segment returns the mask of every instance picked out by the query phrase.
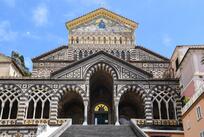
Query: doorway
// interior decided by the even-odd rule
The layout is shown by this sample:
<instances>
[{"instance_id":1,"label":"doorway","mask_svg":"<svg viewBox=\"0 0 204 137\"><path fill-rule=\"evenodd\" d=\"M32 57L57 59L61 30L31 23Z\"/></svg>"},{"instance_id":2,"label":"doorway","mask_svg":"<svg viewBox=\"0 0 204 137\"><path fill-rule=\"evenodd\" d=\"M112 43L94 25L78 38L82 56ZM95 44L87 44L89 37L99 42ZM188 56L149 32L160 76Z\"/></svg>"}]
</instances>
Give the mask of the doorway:
<instances>
[{"instance_id":1,"label":"doorway","mask_svg":"<svg viewBox=\"0 0 204 137\"><path fill-rule=\"evenodd\" d=\"M101 70L99 70L92 75L90 79L90 101L89 108L88 123L91 124L112 124L114 123L113 103L113 80L111 75L105 71Z\"/></svg>"}]
</instances>

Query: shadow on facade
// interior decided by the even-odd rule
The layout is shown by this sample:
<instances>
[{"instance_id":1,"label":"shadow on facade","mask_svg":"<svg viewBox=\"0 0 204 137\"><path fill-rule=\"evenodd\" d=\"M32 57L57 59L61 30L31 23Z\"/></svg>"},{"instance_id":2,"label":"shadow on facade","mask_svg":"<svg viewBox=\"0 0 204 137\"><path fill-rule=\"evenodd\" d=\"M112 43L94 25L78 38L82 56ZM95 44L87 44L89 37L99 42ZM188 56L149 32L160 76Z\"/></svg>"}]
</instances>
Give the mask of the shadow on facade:
<instances>
[{"instance_id":1,"label":"shadow on facade","mask_svg":"<svg viewBox=\"0 0 204 137\"><path fill-rule=\"evenodd\" d=\"M58 118L72 118L72 123L75 124L82 124L84 120L84 109L83 100L81 96L77 93L73 91L69 92L67 92L63 97L61 101L59 103L58 114Z\"/></svg>"},{"instance_id":2,"label":"shadow on facade","mask_svg":"<svg viewBox=\"0 0 204 137\"><path fill-rule=\"evenodd\" d=\"M129 124L131 118L140 119L145 119L144 105L143 100L142 100L140 95L136 93L132 92L131 91L131 90L123 94L120 100L119 107L119 120L120 124Z\"/></svg>"}]
</instances>

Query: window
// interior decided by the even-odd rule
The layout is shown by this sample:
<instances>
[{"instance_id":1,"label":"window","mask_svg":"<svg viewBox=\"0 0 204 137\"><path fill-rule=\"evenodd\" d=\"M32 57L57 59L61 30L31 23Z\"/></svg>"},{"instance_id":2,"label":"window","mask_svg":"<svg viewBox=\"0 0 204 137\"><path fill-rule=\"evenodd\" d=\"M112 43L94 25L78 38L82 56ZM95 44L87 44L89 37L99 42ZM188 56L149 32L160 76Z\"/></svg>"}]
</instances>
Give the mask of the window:
<instances>
[{"instance_id":1,"label":"window","mask_svg":"<svg viewBox=\"0 0 204 137\"><path fill-rule=\"evenodd\" d=\"M122 38L120 36L120 44L122 44Z\"/></svg>"},{"instance_id":2,"label":"window","mask_svg":"<svg viewBox=\"0 0 204 137\"><path fill-rule=\"evenodd\" d=\"M114 38L114 44L118 43L117 42L117 38L115 36Z\"/></svg>"},{"instance_id":3,"label":"window","mask_svg":"<svg viewBox=\"0 0 204 137\"><path fill-rule=\"evenodd\" d=\"M200 137L204 137L204 131L203 131L201 132L200 133Z\"/></svg>"},{"instance_id":4,"label":"window","mask_svg":"<svg viewBox=\"0 0 204 137\"><path fill-rule=\"evenodd\" d=\"M71 38L71 44L75 43L74 42L74 38L72 36Z\"/></svg>"},{"instance_id":5,"label":"window","mask_svg":"<svg viewBox=\"0 0 204 137\"><path fill-rule=\"evenodd\" d=\"M104 37L104 44L106 44L106 37Z\"/></svg>"},{"instance_id":6,"label":"window","mask_svg":"<svg viewBox=\"0 0 204 137\"><path fill-rule=\"evenodd\" d=\"M202 119L202 115L201 108L199 105L196 109L197 119L198 120Z\"/></svg>"},{"instance_id":7,"label":"window","mask_svg":"<svg viewBox=\"0 0 204 137\"><path fill-rule=\"evenodd\" d=\"M76 41L76 43L79 43L79 38L77 36Z\"/></svg>"}]
</instances>

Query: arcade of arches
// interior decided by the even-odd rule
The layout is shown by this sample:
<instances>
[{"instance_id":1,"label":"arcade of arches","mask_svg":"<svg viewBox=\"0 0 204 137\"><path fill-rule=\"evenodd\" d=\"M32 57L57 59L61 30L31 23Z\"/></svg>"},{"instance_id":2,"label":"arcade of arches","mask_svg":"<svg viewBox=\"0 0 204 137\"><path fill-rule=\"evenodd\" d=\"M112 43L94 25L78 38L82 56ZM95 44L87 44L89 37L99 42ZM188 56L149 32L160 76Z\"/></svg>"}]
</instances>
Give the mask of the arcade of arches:
<instances>
[{"instance_id":1,"label":"arcade of arches","mask_svg":"<svg viewBox=\"0 0 204 137\"><path fill-rule=\"evenodd\" d=\"M128 124L131 118L141 119L145 119L144 108L144 103L140 95L130 90L124 93L121 97L117 106L114 100L114 93L113 89L114 81L112 77L109 73L104 70L98 70L91 75L89 82L89 97L88 101L83 101L83 99L80 94L79 94L74 91L72 91L66 92L62 99L60 100L58 110L58 118L72 118L73 125L74 124L82 124L83 122L87 124L115 124L116 122L120 122L120 124ZM88 104L87 105L83 102L88 102ZM87 111L87 115L85 111L85 109ZM116 113L120 113L118 115L118 117Z\"/></svg>"},{"instance_id":2,"label":"arcade of arches","mask_svg":"<svg viewBox=\"0 0 204 137\"><path fill-rule=\"evenodd\" d=\"M56 106L58 114L56 116L60 119L72 118L73 124L129 124L131 118L138 119L147 119L148 117L147 113L152 115L150 115L152 119L166 119L170 120L179 119L177 102L178 100L176 95L170 87L166 86L156 86L151 89L150 98L149 102L147 102L148 98L142 89L137 85L128 85L121 87L125 90L119 90L117 94L114 90L114 83L117 79L116 72L112 74L109 67L108 71L105 66L103 69L97 69L92 72L88 80L86 79L89 86L88 93L83 92L83 90L76 86L68 85L64 86L60 89L58 91L62 90L62 94L58 101ZM25 117L28 119L50 119L51 115L51 112L53 108L52 103L53 90L47 86L41 84L33 86L28 89L28 104L26 108L26 112ZM19 94L21 89L19 89L13 85L7 86L5 85L0 89L1 91L0 97L3 97L0 101L0 114L1 119L16 119L18 114L19 100ZM152 105L148 109L147 104ZM84 94L88 94L88 98L84 96L87 96Z\"/></svg>"}]
</instances>

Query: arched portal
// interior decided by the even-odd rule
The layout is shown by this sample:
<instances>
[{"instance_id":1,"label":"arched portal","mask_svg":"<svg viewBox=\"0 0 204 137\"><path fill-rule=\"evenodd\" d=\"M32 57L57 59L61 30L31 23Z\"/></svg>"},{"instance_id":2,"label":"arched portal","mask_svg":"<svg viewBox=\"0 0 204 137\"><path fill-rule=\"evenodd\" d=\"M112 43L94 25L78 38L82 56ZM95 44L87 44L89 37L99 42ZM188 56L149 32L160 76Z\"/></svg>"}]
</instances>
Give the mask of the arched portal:
<instances>
[{"instance_id":1,"label":"arched portal","mask_svg":"<svg viewBox=\"0 0 204 137\"><path fill-rule=\"evenodd\" d=\"M140 119L145 119L144 104L142 99L140 95L137 93L129 91L126 92L121 96L119 104L119 120L120 124L129 124L131 118Z\"/></svg>"},{"instance_id":2,"label":"arched portal","mask_svg":"<svg viewBox=\"0 0 204 137\"><path fill-rule=\"evenodd\" d=\"M60 102L59 103L58 114L58 118L71 118L72 120L72 124L82 124L84 120L84 107L83 100L79 93L73 91L69 91L65 93L62 98Z\"/></svg>"},{"instance_id":3,"label":"arched portal","mask_svg":"<svg viewBox=\"0 0 204 137\"><path fill-rule=\"evenodd\" d=\"M91 74L90 83L90 97L89 112L89 116L88 120L89 124L113 124L114 120L113 121L114 116L113 109L113 79L111 75L107 72L103 70L97 70L92 76Z\"/></svg>"}]
</instances>

